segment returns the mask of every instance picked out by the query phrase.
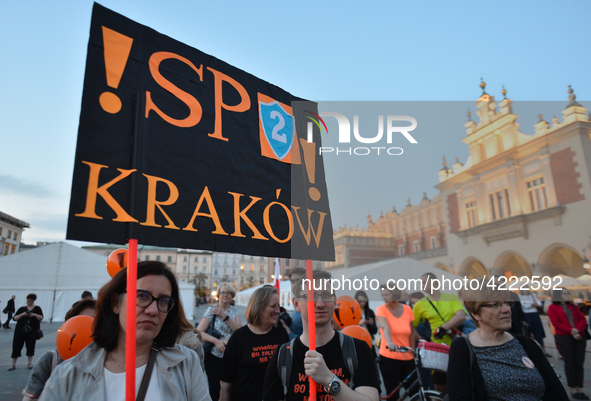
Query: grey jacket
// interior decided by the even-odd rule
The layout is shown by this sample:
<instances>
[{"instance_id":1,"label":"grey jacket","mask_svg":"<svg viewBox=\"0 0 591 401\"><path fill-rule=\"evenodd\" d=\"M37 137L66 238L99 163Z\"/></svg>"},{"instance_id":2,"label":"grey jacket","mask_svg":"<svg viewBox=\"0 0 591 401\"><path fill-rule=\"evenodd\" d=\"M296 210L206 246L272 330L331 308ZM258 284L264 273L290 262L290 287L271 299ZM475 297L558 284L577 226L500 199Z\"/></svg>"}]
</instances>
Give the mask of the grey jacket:
<instances>
[{"instance_id":1,"label":"grey jacket","mask_svg":"<svg viewBox=\"0 0 591 401\"><path fill-rule=\"evenodd\" d=\"M40 401L106 401L105 388L104 365L107 352L93 342L74 357L60 364L51 375L40 397ZM205 376L201 368L197 354L193 351L185 347L175 345L174 347L162 349L158 352L155 363L159 379L159 387L162 400L199 401L211 401Z\"/></svg>"},{"instance_id":2,"label":"grey jacket","mask_svg":"<svg viewBox=\"0 0 591 401\"><path fill-rule=\"evenodd\" d=\"M47 381L52 373L53 363L53 358L56 357L56 366L63 362L57 350L51 350L43 354L36 363L32 371L24 391L23 394L26 398L22 400L33 399L38 399Z\"/></svg>"}]
</instances>

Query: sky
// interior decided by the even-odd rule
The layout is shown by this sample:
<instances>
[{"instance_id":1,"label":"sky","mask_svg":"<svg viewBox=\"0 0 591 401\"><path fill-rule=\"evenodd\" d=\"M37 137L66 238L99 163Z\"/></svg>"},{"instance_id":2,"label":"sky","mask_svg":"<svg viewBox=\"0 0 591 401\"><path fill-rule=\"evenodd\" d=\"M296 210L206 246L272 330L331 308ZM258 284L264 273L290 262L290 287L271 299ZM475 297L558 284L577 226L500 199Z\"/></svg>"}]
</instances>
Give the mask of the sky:
<instances>
[{"instance_id":1,"label":"sky","mask_svg":"<svg viewBox=\"0 0 591 401\"><path fill-rule=\"evenodd\" d=\"M398 156L352 156L327 154L324 160L333 227L366 227L368 210L374 218L394 207L402 211L408 200L417 205L425 192L430 199L437 194L437 175L444 154L452 164L456 156L464 163L469 153L462 141L467 108L471 107L474 120L474 102L482 93L479 86L482 76L488 93L500 99L503 84L511 101L557 101L549 112L559 115L566 105L568 84L573 86L578 101L590 107L591 25L587 22L591 11L590 1L403 2L391 1L205 2L194 0L151 1L103 0L102 5L188 45L230 63L297 96L319 102L321 112L341 109L373 111L360 117L360 128L374 131L378 115L397 115L422 112L414 145L402 139L405 154ZM0 3L0 88L0 211L31 224L22 236L25 243L65 240L66 227L86 56L93 1L80 0L53 2L8 0ZM523 133L532 133L538 110L528 107L528 115L519 116ZM337 132L335 119L325 118L330 132ZM445 129L436 128L440 118L449 118ZM335 136L327 135L326 142L334 141Z\"/></svg>"}]
</instances>

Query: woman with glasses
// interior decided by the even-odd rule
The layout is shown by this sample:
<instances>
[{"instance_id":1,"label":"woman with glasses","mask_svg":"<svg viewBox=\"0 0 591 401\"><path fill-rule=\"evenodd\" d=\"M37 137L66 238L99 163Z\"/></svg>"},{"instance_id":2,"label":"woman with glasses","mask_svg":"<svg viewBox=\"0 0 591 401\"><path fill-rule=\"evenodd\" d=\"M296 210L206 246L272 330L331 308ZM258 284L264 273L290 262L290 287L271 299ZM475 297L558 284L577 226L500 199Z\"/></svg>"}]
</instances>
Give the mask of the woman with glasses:
<instances>
[{"instance_id":1,"label":"woman with glasses","mask_svg":"<svg viewBox=\"0 0 591 401\"><path fill-rule=\"evenodd\" d=\"M220 377L221 385L221 401L261 401L266 370L273 353L278 346L289 341L289 336L283 327L277 323L280 312L278 290L273 286L265 285L254 292L249 300L246 311L247 325L242 327L235 331L228 342L223 359Z\"/></svg>"},{"instance_id":2,"label":"woman with glasses","mask_svg":"<svg viewBox=\"0 0 591 401\"><path fill-rule=\"evenodd\" d=\"M178 304L179 296L178 284L174 275L164 263L154 261L138 262L137 293L133 295L136 301L136 389L144 390L145 400L191 400L210 401L206 380L196 353L175 343L181 329ZM125 401L126 380L126 306L128 294L126 290L127 282L127 269L122 269L99 292L96 315L93 327L93 342L72 358L60 364L52 374L39 400Z\"/></svg>"},{"instance_id":3,"label":"woman with glasses","mask_svg":"<svg viewBox=\"0 0 591 401\"><path fill-rule=\"evenodd\" d=\"M573 303L570 293L566 288L552 290L552 303L548 309L548 314L550 321L555 329L555 333L556 343L559 348L564 360L564 367L568 385L571 389L572 396L576 399L588 400L589 398L582 390L584 378L584 365L586 344L585 331L587 327L587 323L583 314Z\"/></svg>"},{"instance_id":4,"label":"woman with glasses","mask_svg":"<svg viewBox=\"0 0 591 401\"><path fill-rule=\"evenodd\" d=\"M509 292L487 285L480 290L469 290L464 292L464 304L478 328L467 337L455 338L450 349L447 375L449 400L536 400L559 401L569 399L563 387L541 349L534 340L520 335L513 335L507 332L511 327L511 309L512 303L509 299Z\"/></svg>"},{"instance_id":5,"label":"woman with glasses","mask_svg":"<svg viewBox=\"0 0 591 401\"><path fill-rule=\"evenodd\" d=\"M380 364L379 366L384 382L386 393L390 394L398 385L403 380L415 369L415 362L412 353L398 353L398 347L402 346L415 349L415 339L419 337L414 327L414 315L412 309L407 305L400 303L400 299L402 294L398 288L388 289L387 285L383 284L381 293L384 304L375 309L380 329L382 339L379 350L380 358Z\"/></svg>"},{"instance_id":6,"label":"woman with glasses","mask_svg":"<svg viewBox=\"0 0 591 401\"><path fill-rule=\"evenodd\" d=\"M205 364L207 376L209 384L209 390L212 400L219 401L220 391L220 383L219 378L223 357L227 343L233 332L243 326L236 306L230 304L236 293L235 289L231 286L223 283L219 289L219 301L217 305L211 306L207 309L197 328L202 334L203 340L214 345L209 352L205 351ZM210 326L220 335L219 338L214 336L207 332Z\"/></svg>"}]
</instances>

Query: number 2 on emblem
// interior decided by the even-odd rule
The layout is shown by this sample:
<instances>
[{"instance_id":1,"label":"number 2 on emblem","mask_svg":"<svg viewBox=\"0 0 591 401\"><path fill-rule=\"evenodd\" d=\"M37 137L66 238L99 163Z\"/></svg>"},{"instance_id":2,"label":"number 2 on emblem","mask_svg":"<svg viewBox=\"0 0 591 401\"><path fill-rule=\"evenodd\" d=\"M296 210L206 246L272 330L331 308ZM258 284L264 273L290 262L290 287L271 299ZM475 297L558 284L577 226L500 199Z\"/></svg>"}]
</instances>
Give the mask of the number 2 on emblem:
<instances>
[{"instance_id":1,"label":"number 2 on emblem","mask_svg":"<svg viewBox=\"0 0 591 401\"><path fill-rule=\"evenodd\" d=\"M285 121L283 116L279 112L274 110L270 113L270 117L275 120L276 118L280 121L274 126L271 137L273 139L283 143L287 143L286 135L284 134L278 134L278 130L279 131L285 127Z\"/></svg>"}]
</instances>

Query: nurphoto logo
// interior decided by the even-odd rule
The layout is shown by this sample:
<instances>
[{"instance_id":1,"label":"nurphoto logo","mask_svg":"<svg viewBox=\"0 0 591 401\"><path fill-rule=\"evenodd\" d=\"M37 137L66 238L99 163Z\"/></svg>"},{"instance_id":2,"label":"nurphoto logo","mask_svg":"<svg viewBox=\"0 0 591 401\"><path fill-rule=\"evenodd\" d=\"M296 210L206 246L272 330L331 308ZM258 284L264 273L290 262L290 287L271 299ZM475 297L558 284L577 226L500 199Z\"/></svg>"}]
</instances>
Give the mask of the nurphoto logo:
<instances>
[{"instance_id":1,"label":"nurphoto logo","mask_svg":"<svg viewBox=\"0 0 591 401\"><path fill-rule=\"evenodd\" d=\"M362 144L378 144L384 138L384 131L386 134L386 143L390 145L395 134L400 134L412 144L417 144L416 139L409 133L417 127L417 123L416 119L410 116L398 115L387 115L385 125L383 115L378 115L378 131L376 135L372 137L362 136L359 130L359 116L354 114L353 121L353 134L354 140ZM339 144L350 144L352 140L351 137L351 124L349 120L345 115L335 112L320 112L320 115L309 112L312 116L306 117L311 120L307 124L307 139L309 143L313 142L313 128L314 124L319 128L321 133L323 131L320 123L324 127L324 131L328 134L327 126L322 117L334 117L338 124L338 140ZM333 153L337 156L341 154L364 156L369 154L386 155L394 156L403 154L403 149L400 147L378 146L340 147L332 147L324 146L319 148L319 154ZM403 125L405 121L411 125Z\"/></svg>"}]
</instances>

